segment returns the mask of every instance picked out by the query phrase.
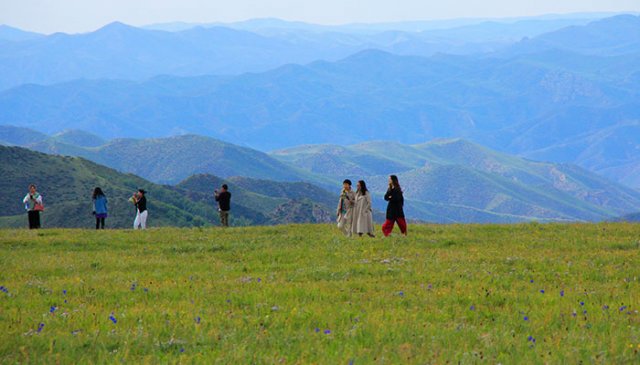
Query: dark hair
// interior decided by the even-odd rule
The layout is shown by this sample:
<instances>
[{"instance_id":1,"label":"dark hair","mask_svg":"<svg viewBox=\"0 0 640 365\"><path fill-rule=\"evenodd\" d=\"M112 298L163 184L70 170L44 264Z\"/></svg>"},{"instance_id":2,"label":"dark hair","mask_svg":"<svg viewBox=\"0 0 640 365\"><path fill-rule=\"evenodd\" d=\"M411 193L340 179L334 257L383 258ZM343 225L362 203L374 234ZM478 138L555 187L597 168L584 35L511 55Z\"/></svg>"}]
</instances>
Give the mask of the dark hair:
<instances>
[{"instance_id":1,"label":"dark hair","mask_svg":"<svg viewBox=\"0 0 640 365\"><path fill-rule=\"evenodd\" d=\"M345 183L349 185L350 187L352 184L352 183L350 179L345 179L343 182L344 185Z\"/></svg>"},{"instance_id":2,"label":"dark hair","mask_svg":"<svg viewBox=\"0 0 640 365\"><path fill-rule=\"evenodd\" d=\"M29 190L31 187L36 188L37 188L35 184L34 185L33 183L29 185Z\"/></svg>"},{"instance_id":3,"label":"dark hair","mask_svg":"<svg viewBox=\"0 0 640 365\"><path fill-rule=\"evenodd\" d=\"M401 187L399 183L398 178L396 175L390 175L391 183L390 189L391 188L396 188L401 191L402 191Z\"/></svg>"},{"instance_id":4,"label":"dark hair","mask_svg":"<svg viewBox=\"0 0 640 365\"><path fill-rule=\"evenodd\" d=\"M360 180L359 179L358 184L360 184L360 188L359 190L362 195L364 195L366 194L368 190L366 184L364 180Z\"/></svg>"},{"instance_id":5,"label":"dark hair","mask_svg":"<svg viewBox=\"0 0 640 365\"><path fill-rule=\"evenodd\" d=\"M147 192L143 189L138 189L138 192L143 194L144 196L146 193Z\"/></svg>"},{"instance_id":6,"label":"dark hair","mask_svg":"<svg viewBox=\"0 0 640 365\"><path fill-rule=\"evenodd\" d=\"M105 195L100 187L96 187L93 192L92 198L95 199L100 196L104 196Z\"/></svg>"},{"instance_id":7,"label":"dark hair","mask_svg":"<svg viewBox=\"0 0 640 365\"><path fill-rule=\"evenodd\" d=\"M227 184L223 184L222 187L223 189L228 190L228 185Z\"/></svg>"}]
</instances>

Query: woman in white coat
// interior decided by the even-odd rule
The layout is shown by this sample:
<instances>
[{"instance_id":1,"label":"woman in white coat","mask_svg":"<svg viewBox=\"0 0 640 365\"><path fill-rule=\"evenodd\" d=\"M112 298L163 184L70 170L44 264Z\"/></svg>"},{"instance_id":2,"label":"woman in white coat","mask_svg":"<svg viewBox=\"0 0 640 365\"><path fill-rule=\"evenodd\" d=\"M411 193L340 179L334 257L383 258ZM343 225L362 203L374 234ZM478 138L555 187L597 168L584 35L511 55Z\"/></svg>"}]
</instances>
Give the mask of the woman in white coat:
<instances>
[{"instance_id":1,"label":"woman in white coat","mask_svg":"<svg viewBox=\"0 0 640 365\"><path fill-rule=\"evenodd\" d=\"M361 236L366 233L370 237L375 237L374 233L372 210L372 202L371 195L366 186L366 183L362 180L357 182L357 187L353 217L353 233Z\"/></svg>"}]
</instances>

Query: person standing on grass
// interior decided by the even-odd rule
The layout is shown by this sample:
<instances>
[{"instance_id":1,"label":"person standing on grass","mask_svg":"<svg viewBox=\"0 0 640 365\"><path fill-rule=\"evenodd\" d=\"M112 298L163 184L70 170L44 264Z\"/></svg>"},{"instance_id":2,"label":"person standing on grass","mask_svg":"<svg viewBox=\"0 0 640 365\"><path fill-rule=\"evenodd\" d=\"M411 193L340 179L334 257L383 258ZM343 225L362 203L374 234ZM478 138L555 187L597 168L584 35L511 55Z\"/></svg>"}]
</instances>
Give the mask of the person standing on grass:
<instances>
[{"instance_id":1,"label":"person standing on grass","mask_svg":"<svg viewBox=\"0 0 640 365\"><path fill-rule=\"evenodd\" d=\"M25 197L24 196L23 202L28 213L29 229L37 229L41 228L40 217L40 212L44 210L43 201L42 197L37 191L36 184L29 184L29 191Z\"/></svg>"},{"instance_id":2,"label":"person standing on grass","mask_svg":"<svg viewBox=\"0 0 640 365\"><path fill-rule=\"evenodd\" d=\"M108 201L105 195L100 187L96 187L93 192L92 198L93 204L93 214L96 219L96 230L105 228L105 220L108 216L107 211L108 211L107 206Z\"/></svg>"},{"instance_id":3,"label":"person standing on grass","mask_svg":"<svg viewBox=\"0 0 640 365\"><path fill-rule=\"evenodd\" d=\"M337 210L337 226L345 235L349 237L352 235L353 225L353 216L356 196L352 189L352 182L348 179L343 180L343 188L340 197Z\"/></svg>"},{"instance_id":4,"label":"person standing on grass","mask_svg":"<svg viewBox=\"0 0 640 365\"><path fill-rule=\"evenodd\" d=\"M146 193L144 189L139 189L137 193L135 193L130 200L134 203L137 212L133 227L135 229L146 229L146 223L148 215L147 206Z\"/></svg>"},{"instance_id":5,"label":"person standing on grass","mask_svg":"<svg viewBox=\"0 0 640 365\"><path fill-rule=\"evenodd\" d=\"M361 236L366 233L370 237L375 237L374 232L372 210L372 202L371 195L367 188L365 181L361 180L357 184L357 190L355 196L355 203L353 219L353 233L356 233Z\"/></svg>"},{"instance_id":6,"label":"person standing on grass","mask_svg":"<svg viewBox=\"0 0 640 365\"><path fill-rule=\"evenodd\" d=\"M391 175L389 178L389 186L384 198L388 203L386 214L386 220L382 226L382 230L385 237L390 235L393 229L395 223L397 223L403 235L407 236L407 227L403 208L404 202L403 193L396 175Z\"/></svg>"},{"instance_id":7,"label":"person standing on grass","mask_svg":"<svg viewBox=\"0 0 640 365\"><path fill-rule=\"evenodd\" d=\"M222 227L229 227L229 213L231 208L230 205L231 198L231 194L228 190L228 184L223 184L220 191L216 190L214 192L215 196L215 200L218 202L220 219L220 223Z\"/></svg>"}]
</instances>

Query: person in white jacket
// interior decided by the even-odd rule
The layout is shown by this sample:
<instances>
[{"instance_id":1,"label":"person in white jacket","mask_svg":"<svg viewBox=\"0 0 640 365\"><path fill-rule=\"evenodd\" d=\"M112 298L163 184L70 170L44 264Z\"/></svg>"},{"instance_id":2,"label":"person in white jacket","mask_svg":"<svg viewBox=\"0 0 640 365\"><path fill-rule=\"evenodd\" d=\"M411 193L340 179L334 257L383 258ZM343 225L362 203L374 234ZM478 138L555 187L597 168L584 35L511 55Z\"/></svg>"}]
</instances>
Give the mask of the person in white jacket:
<instances>
[{"instance_id":1,"label":"person in white jacket","mask_svg":"<svg viewBox=\"0 0 640 365\"><path fill-rule=\"evenodd\" d=\"M374 232L372 209L372 200L371 195L367 188L365 181L361 180L357 182L357 187L353 217L353 233L362 236L366 234L370 237L375 237Z\"/></svg>"},{"instance_id":2,"label":"person in white jacket","mask_svg":"<svg viewBox=\"0 0 640 365\"><path fill-rule=\"evenodd\" d=\"M37 229L41 228L40 217L40 213L43 209L43 202L42 197L37 191L36 184L29 184L29 193L24 197L23 202L28 213L29 229Z\"/></svg>"}]
</instances>

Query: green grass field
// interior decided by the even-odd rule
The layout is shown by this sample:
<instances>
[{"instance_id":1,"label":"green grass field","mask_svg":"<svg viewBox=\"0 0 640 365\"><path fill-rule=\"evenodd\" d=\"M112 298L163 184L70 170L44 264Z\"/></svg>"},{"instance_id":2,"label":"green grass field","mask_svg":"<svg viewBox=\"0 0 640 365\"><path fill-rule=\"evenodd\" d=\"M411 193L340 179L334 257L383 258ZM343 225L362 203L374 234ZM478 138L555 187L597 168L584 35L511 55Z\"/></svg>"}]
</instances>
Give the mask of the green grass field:
<instances>
[{"instance_id":1,"label":"green grass field","mask_svg":"<svg viewBox=\"0 0 640 365\"><path fill-rule=\"evenodd\" d=\"M0 230L0 363L148 363L295 364L500 363L640 363L640 225L622 224L561 224L410 226L409 238L345 239L330 225L310 225L219 229L154 229L146 231Z\"/></svg>"}]
</instances>

